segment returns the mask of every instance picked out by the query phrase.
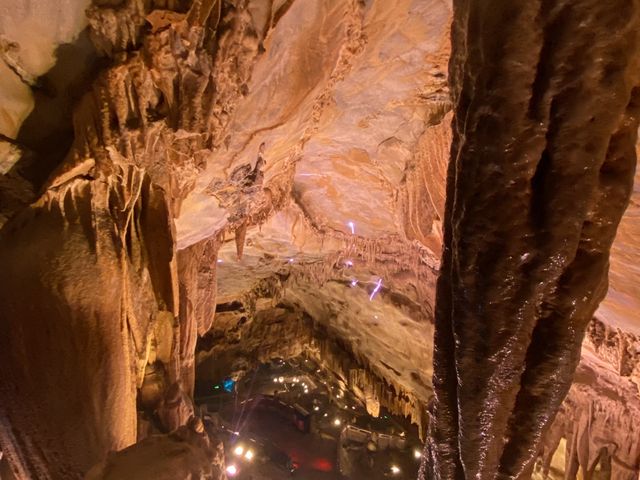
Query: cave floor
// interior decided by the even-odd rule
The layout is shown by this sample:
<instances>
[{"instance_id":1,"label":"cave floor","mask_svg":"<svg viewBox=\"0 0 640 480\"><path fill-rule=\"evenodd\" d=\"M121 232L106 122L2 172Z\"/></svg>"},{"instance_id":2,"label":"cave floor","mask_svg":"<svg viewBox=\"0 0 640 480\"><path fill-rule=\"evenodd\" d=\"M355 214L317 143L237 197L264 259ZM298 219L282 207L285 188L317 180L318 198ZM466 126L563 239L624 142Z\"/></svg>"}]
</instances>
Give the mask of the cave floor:
<instances>
[{"instance_id":1,"label":"cave floor","mask_svg":"<svg viewBox=\"0 0 640 480\"><path fill-rule=\"evenodd\" d=\"M217 388L220 393L198 399L217 420L223 432L227 468L232 467L230 478L242 480L281 480L285 478L297 478L303 480L372 480L416 478L419 462L416 457L422 449L415 427L410 425L406 419L383 412L377 419L369 415L360 401L345 389L337 378L310 360L295 359L290 362L279 360L261 366L243 376L231 392L220 391L220 387L212 386L211 391ZM288 471L294 464L295 472ZM390 441L394 446L386 448Z\"/></svg>"}]
</instances>

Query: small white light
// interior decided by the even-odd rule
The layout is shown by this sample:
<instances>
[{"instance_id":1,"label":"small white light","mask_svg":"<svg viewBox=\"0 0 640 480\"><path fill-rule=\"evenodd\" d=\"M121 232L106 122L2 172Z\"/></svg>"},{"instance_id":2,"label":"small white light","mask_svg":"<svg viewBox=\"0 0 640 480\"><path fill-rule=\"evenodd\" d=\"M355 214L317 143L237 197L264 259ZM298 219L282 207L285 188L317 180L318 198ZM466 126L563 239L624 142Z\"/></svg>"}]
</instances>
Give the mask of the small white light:
<instances>
[{"instance_id":1,"label":"small white light","mask_svg":"<svg viewBox=\"0 0 640 480\"><path fill-rule=\"evenodd\" d=\"M289 258L288 261L289 263L293 263L294 261L294 259L293 258Z\"/></svg>"},{"instance_id":2,"label":"small white light","mask_svg":"<svg viewBox=\"0 0 640 480\"><path fill-rule=\"evenodd\" d=\"M246 454L245 455L245 459L251 461L254 456L254 454L252 450L247 450Z\"/></svg>"},{"instance_id":3,"label":"small white light","mask_svg":"<svg viewBox=\"0 0 640 480\"><path fill-rule=\"evenodd\" d=\"M333 422L335 426L340 426L341 424L341 420L337 418Z\"/></svg>"},{"instance_id":4,"label":"small white light","mask_svg":"<svg viewBox=\"0 0 640 480\"><path fill-rule=\"evenodd\" d=\"M345 260L345 264L347 267L351 267L353 266L353 262L351 260L347 260L346 262Z\"/></svg>"},{"instance_id":5,"label":"small white light","mask_svg":"<svg viewBox=\"0 0 640 480\"><path fill-rule=\"evenodd\" d=\"M351 233L351 234L355 234L355 225L353 221L350 221L346 224L350 227Z\"/></svg>"},{"instance_id":6,"label":"small white light","mask_svg":"<svg viewBox=\"0 0 640 480\"><path fill-rule=\"evenodd\" d=\"M355 280L355 279L351 281L350 284L353 287L357 286L358 282L358 280Z\"/></svg>"},{"instance_id":7,"label":"small white light","mask_svg":"<svg viewBox=\"0 0 640 480\"><path fill-rule=\"evenodd\" d=\"M234 454L238 456L241 456L244 452L244 448L241 446L237 446L234 450Z\"/></svg>"},{"instance_id":8,"label":"small white light","mask_svg":"<svg viewBox=\"0 0 640 480\"><path fill-rule=\"evenodd\" d=\"M352 406L352 410L356 410L356 407L354 406Z\"/></svg>"},{"instance_id":9,"label":"small white light","mask_svg":"<svg viewBox=\"0 0 640 480\"><path fill-rule=\"evenodd\" d=\"M304 391L304 393L308 393L309 392L308 388L305 388Z\"/></svg>"},{"instance_id":10,"label":"small white light","mask_svg":"<svg viewBox=\"0 0 640 480\"><path fill-rule=\"evenodd\" d=\"M420 459L422 457L422 453L417 449L415 449L414 452L414 458L416 459Z\"/></svg>"},{"instance_id":11,"label":"small white light","mask_svg":"<svg viewBox=\"0 0 640 480\"><path fill-rule=\"evenodd\" d=\"M322 416L327 417L328 415L328 413L324 413L324 415Z\"/></svg>"},{"instance_id":12,"label":"small white light","mask_svg":"<svg viewBox=\"0 0 640 480\"><path fill-rule=\"evenodd\" d=\"M400 473L400 468L398 466L394 465L393 464L390 468L391 472L395 475Z\"/></svg>"},{"instance_id":13,"label":"small white light","mask_svg":"<svg viewBox=\"0 0 640 480\"><path fill-rule=\"evenodd\" d=\"M218 259L217 262L218 263L220 264L224 262L223 261L222 259Z\"/></svg>"},{"instance_id":14,"label":"small white light","mask_svg":"<svg viewBox=\"0 0 640 480\"><path fill-rule=\"evenodd\" d=\"M284 376L283 378L282 376L278 378L279 383L283 383L284 381Z\"/></svg>"},{"instance_id":15,"label":"small white light","mask_svg":"<svg viewBox=\"0 0 640 480\"><path fill-rule=\"evenodd\" d=\"M317 405L313 407L314 411L319 411L320 407L319 409L319 405L318 407Z\"/></svg>"},{"instance_id":16,"label":"small white light","mask_svg":"<svg viewBox=\"0 0 640 480\"><path fill-rule=\"evenodd\" d=\"M278 378L275 378L274 376L273 381L274 383L278 383Z\"/></svg>"},{"instance_id":17,"label":"small white light","mask_svg":"<svg viewBox=\"0 0 640 480\"><path fill-rule=\"evenodd\" d=\"M380 277L377 282L375 287L371 293L369 297L370 302L378 292L380 289L382 285L382 280Z\"/></svg>"},{"instance_id":18,"label":"small white light","mask_svg":"<svg viewBox=\"0 0 640 480\"><path fill-rule=\"evenodd\" d=\"M236 466L234 465L228 465L226 469L227 474L231 476L235 476L238 472L238 470Z\"/></svg>"}]
</instances>

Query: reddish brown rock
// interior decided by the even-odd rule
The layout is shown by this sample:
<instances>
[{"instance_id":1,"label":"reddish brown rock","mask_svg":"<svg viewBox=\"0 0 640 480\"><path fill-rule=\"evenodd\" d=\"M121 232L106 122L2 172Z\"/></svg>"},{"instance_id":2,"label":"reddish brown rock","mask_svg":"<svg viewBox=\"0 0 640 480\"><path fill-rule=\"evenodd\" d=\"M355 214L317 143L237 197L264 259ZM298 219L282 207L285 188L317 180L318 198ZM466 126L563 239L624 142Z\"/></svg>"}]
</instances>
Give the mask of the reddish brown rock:
<instances>
[{"instance_id":1,"label":"reddish brown rock","mask_svg":"<svg viewBox=\"0 0 640 480\"><path fill-rule=\"evenodd\" d=\"M208 480L223 480L227 478L224 472L224 455L222 444L214 435L207 432L205 427L199 419L194 419L186 425L169 434L152 436L126 449L111 455L103 462L93 467L86 475L86 480L152 480L197 479Z\"/></svg>"},{"instance_id":2,"label":"reddish brown rock","mask_svg":"<svg viewBox=\"0 0 640 480\"><path fill-rule=\"evenodd\" d=\"M569 388L586 326L605 294L609 251L618 224L629 199L634 174L637 127L640 8L627 2L580 2L553 6L544 2L494 2L490 8L463 0L454 5L451 83L455 108L454 135L448 181L443 257L436 301L436 327L434 353L435 421L431 435L431 474L437 478L527 478L531 473L542 434L546 431Z\"/></svg>"}]
</instances>

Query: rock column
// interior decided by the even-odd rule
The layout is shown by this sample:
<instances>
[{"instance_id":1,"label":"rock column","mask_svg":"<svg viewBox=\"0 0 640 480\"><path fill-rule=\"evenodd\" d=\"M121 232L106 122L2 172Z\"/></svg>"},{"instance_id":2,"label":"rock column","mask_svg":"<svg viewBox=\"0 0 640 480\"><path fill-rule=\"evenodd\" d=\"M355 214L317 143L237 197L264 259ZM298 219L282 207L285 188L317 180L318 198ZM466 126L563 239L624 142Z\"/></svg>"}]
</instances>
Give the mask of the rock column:
<instances>
[{"instance_id":1,"label":"rock column","mask_svg":"<svg viewBox=\"0 0 640 480\"><path fill-rule=\"evenodd\" d=\"M442 266L437 289L434 384L436 397L428 454L423 470L427 478L456 479L529 478L542 436L552 421L571 384L585 330L606 290L609 250L630 195L636 160L640 74L640 2L624 0L528 1L500 0L489 2L455 0L450 79L454 103L453 140L448 178Z\"/></svg>"}]
</instances>

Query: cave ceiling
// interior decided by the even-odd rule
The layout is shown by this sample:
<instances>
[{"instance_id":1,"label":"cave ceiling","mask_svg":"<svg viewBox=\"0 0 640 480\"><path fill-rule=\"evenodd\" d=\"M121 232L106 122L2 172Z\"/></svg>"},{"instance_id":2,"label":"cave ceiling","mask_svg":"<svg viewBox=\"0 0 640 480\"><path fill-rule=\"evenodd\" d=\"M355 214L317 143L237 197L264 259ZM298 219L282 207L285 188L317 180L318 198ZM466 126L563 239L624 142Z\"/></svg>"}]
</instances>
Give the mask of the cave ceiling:
<instances>
[{"instance_id":1,"label":"cave ceiling","mask_svg":"<svg viewBox=\"0 0 640 480\"><path fill-rule=\"evenodd\" d=\"M390 238L413 248L428 266L437 267L441 238L441 221L444 203L444 181L450 138L448 121L441 122L449 107L446 80L449 46L450 3L446 1L414 2L356 2L346 16L341 4L315 4L313 9L296 1L269 31L262 47L266 51L252 60L243 87L247 92L230 114L221 148L207 156L205 170L198 172L196 184L183 201L176 222L176 239L179 250L225 229L232 213L228 207L231 193L210 194L210 187L217 181L224 183L232 171L263 159L264 184L279 183L284 175L291 189L280 210L260 221L260 226L250 226L247 235L249 257L238 264L245 277L229 271L231 282L226 281L227 264L218 271L221 288L228 295L246 290L252 278L270 274L271 267L256 269L251 263L261 251L277 258L272 268L293 258L312 263L341 251L352 222L358 242L371 245ZM8 172L17 158L8 139L17 138L20 126L33 107L33 96L28 86L55 64L57 45L74 42L88 23L83 12L89 3L71 0L62 7L44 2L28 4L5 2L0 28L2 44L2 124L3 172ZM637 185L612 250L609 292L596 315L606 323L637 334L640 329L637 259L640 255L637 244L639 191ZM265 30L269 13L260 2L250 2L251 24ZM36 38L28 33L35 28L39 33Z\"/></svg>"}]
</instances>

